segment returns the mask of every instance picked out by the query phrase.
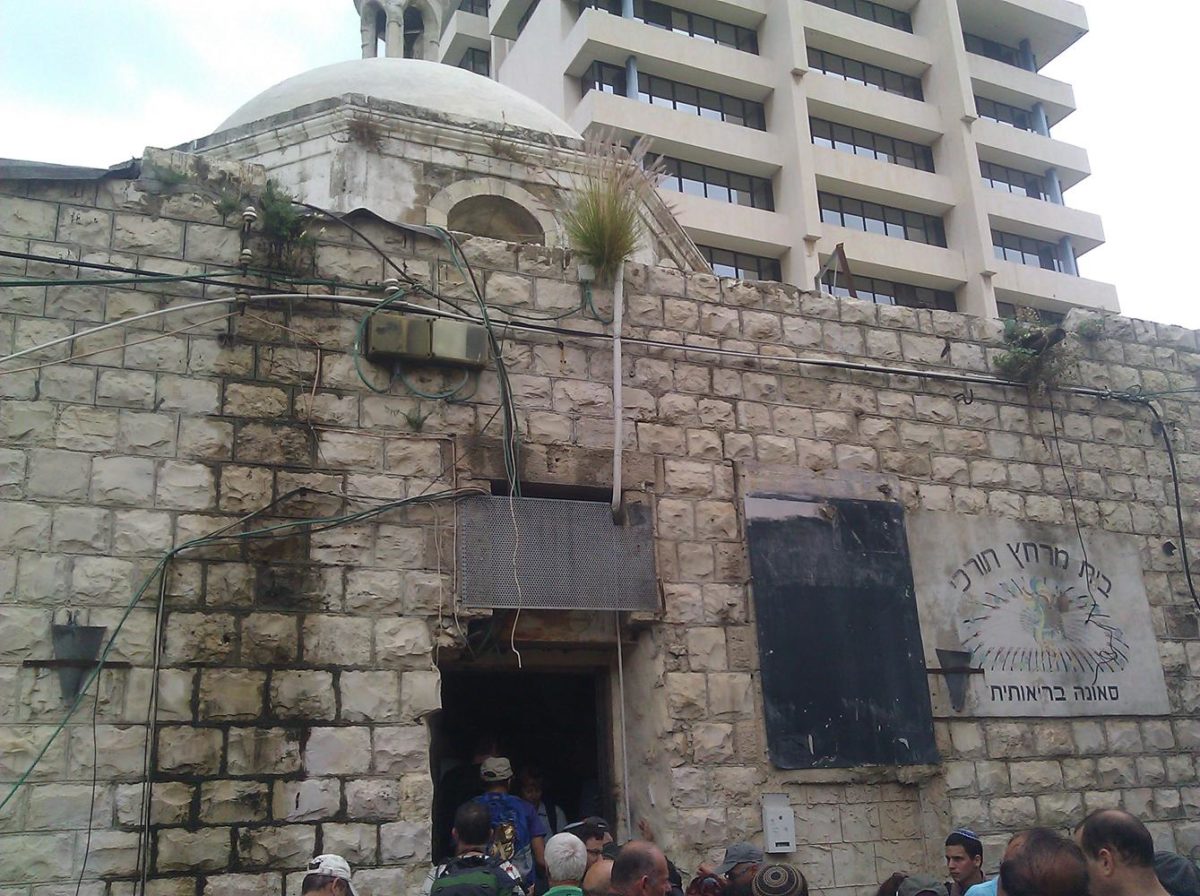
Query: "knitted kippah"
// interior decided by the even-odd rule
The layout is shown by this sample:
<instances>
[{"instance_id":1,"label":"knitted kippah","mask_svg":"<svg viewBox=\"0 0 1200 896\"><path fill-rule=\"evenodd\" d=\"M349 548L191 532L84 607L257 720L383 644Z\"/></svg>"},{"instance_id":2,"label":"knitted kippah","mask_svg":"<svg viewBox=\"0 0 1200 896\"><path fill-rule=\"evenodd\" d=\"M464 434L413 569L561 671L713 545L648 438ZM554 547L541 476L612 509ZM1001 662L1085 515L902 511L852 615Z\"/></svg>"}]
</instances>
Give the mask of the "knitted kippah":
<instances>
[{"instance_id":1,"label":"knitted kippah","mask_svg":"<svg viewBox=\"0 0 1200 896\"><path fill-rule=\"evenodd\" d=\"M752 886L753 896L798 896L806 891L806 882L804 877L798 869L790 865L782 864L772 864L761 867L755 875Z\"/></svg>"}]
</instances>

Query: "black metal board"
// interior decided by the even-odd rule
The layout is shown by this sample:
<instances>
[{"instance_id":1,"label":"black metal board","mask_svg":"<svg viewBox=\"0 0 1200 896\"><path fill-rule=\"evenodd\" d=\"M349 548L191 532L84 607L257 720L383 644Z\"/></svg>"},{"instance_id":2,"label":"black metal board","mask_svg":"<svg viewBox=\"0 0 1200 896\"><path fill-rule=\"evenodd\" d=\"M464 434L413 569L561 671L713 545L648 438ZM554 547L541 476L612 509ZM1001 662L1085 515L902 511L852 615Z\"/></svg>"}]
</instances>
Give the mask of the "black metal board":
<instances>
[{"instance_id":1,"label":"black metal board","mask_svg":"<svg viewBox=\"0 0 1200 896\"><path fill-rule=\"evenodd\" d=\"M759 645L768 748L772 764L784 769L937 763L930 701L902 509L895 503L844 499L800 499L785 497L753 497L747 500L748 544Z\"/></svg>"}]
</instances>

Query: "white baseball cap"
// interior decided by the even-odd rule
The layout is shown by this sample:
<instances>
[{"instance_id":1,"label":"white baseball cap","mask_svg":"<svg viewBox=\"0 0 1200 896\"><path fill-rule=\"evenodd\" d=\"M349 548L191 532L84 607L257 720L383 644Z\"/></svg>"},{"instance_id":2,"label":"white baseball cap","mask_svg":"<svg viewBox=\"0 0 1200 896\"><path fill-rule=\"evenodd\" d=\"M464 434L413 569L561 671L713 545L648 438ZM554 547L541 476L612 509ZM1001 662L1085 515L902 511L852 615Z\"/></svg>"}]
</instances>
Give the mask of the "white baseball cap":
<instances>
[{"instance_id":1,"label":"white baseball cap","mask_svg":"<svg viewBox=\"0 0 1200 896\"><path fill-rule=\"evenodd\" d=\"M351 879L351 869L348 863L342 856L334 854L323 854L314 857L308 861L307 874L320 874L344 880L347 884L352 896L358 896Z\"/></svg>"}]
</instances>

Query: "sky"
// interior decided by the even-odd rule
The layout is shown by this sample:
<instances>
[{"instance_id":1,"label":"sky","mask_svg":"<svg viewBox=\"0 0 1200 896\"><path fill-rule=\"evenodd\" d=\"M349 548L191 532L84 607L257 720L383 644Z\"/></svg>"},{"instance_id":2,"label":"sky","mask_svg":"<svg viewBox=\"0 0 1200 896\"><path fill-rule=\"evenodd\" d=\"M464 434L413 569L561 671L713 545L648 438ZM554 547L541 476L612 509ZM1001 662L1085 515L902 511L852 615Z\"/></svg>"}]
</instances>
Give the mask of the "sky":
<instances>
[{"instance_id":1,"label":"sky","mask_svg":"<svg viewBox=\"0 0 1200 896\"><path fill-rule=\"evenodd\" d=\"M59 0L0 0L0 156L103 167L140 155L145 146L169 147L212 132L236 108L269 86L308 69L358 56L357 16L351 0ZM1088 149L1093 175L1066 193L1066 204L1101 214L1108 242L1078 260L1083 277L1115 283L1124 314L1200 329L1200 295L1186 286L1177 258L1197 250L1191 243L1192 214L1200 214L1200 179L1187 159L1195 156L1200 131L1190 90L1194 75L1194 36L1200 29L1200 4L1179 0L1086 0L1091 32L1041 72L1074 85L1078 110L1054 128L1055 137Z\"/></svg>"}]
</instances>

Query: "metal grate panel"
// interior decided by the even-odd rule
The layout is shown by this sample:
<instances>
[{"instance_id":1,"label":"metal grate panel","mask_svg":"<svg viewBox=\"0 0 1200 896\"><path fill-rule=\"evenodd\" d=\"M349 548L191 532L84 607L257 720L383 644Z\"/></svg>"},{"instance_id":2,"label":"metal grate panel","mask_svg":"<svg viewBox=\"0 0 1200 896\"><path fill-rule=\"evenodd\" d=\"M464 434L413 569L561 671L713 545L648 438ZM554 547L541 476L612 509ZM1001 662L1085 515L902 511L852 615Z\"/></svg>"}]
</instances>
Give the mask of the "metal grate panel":
<instances>
[{"instance_id":1,"label":"metal grate panel","mask_svg":"<svg viewBox=\"0 0 1200 896\"><path fill-rule=\"evenodd\" d=\"M646 508L636 504L628 507L629 524L614 526L609 505L597 502L481 495L460 502L458 544L461 601L468 607L598 610L657 610L659 605L655 570L652 526ZM514 580L514 544L517 550L516 573L520 590Z\"/></svg>"}]
</instances>

